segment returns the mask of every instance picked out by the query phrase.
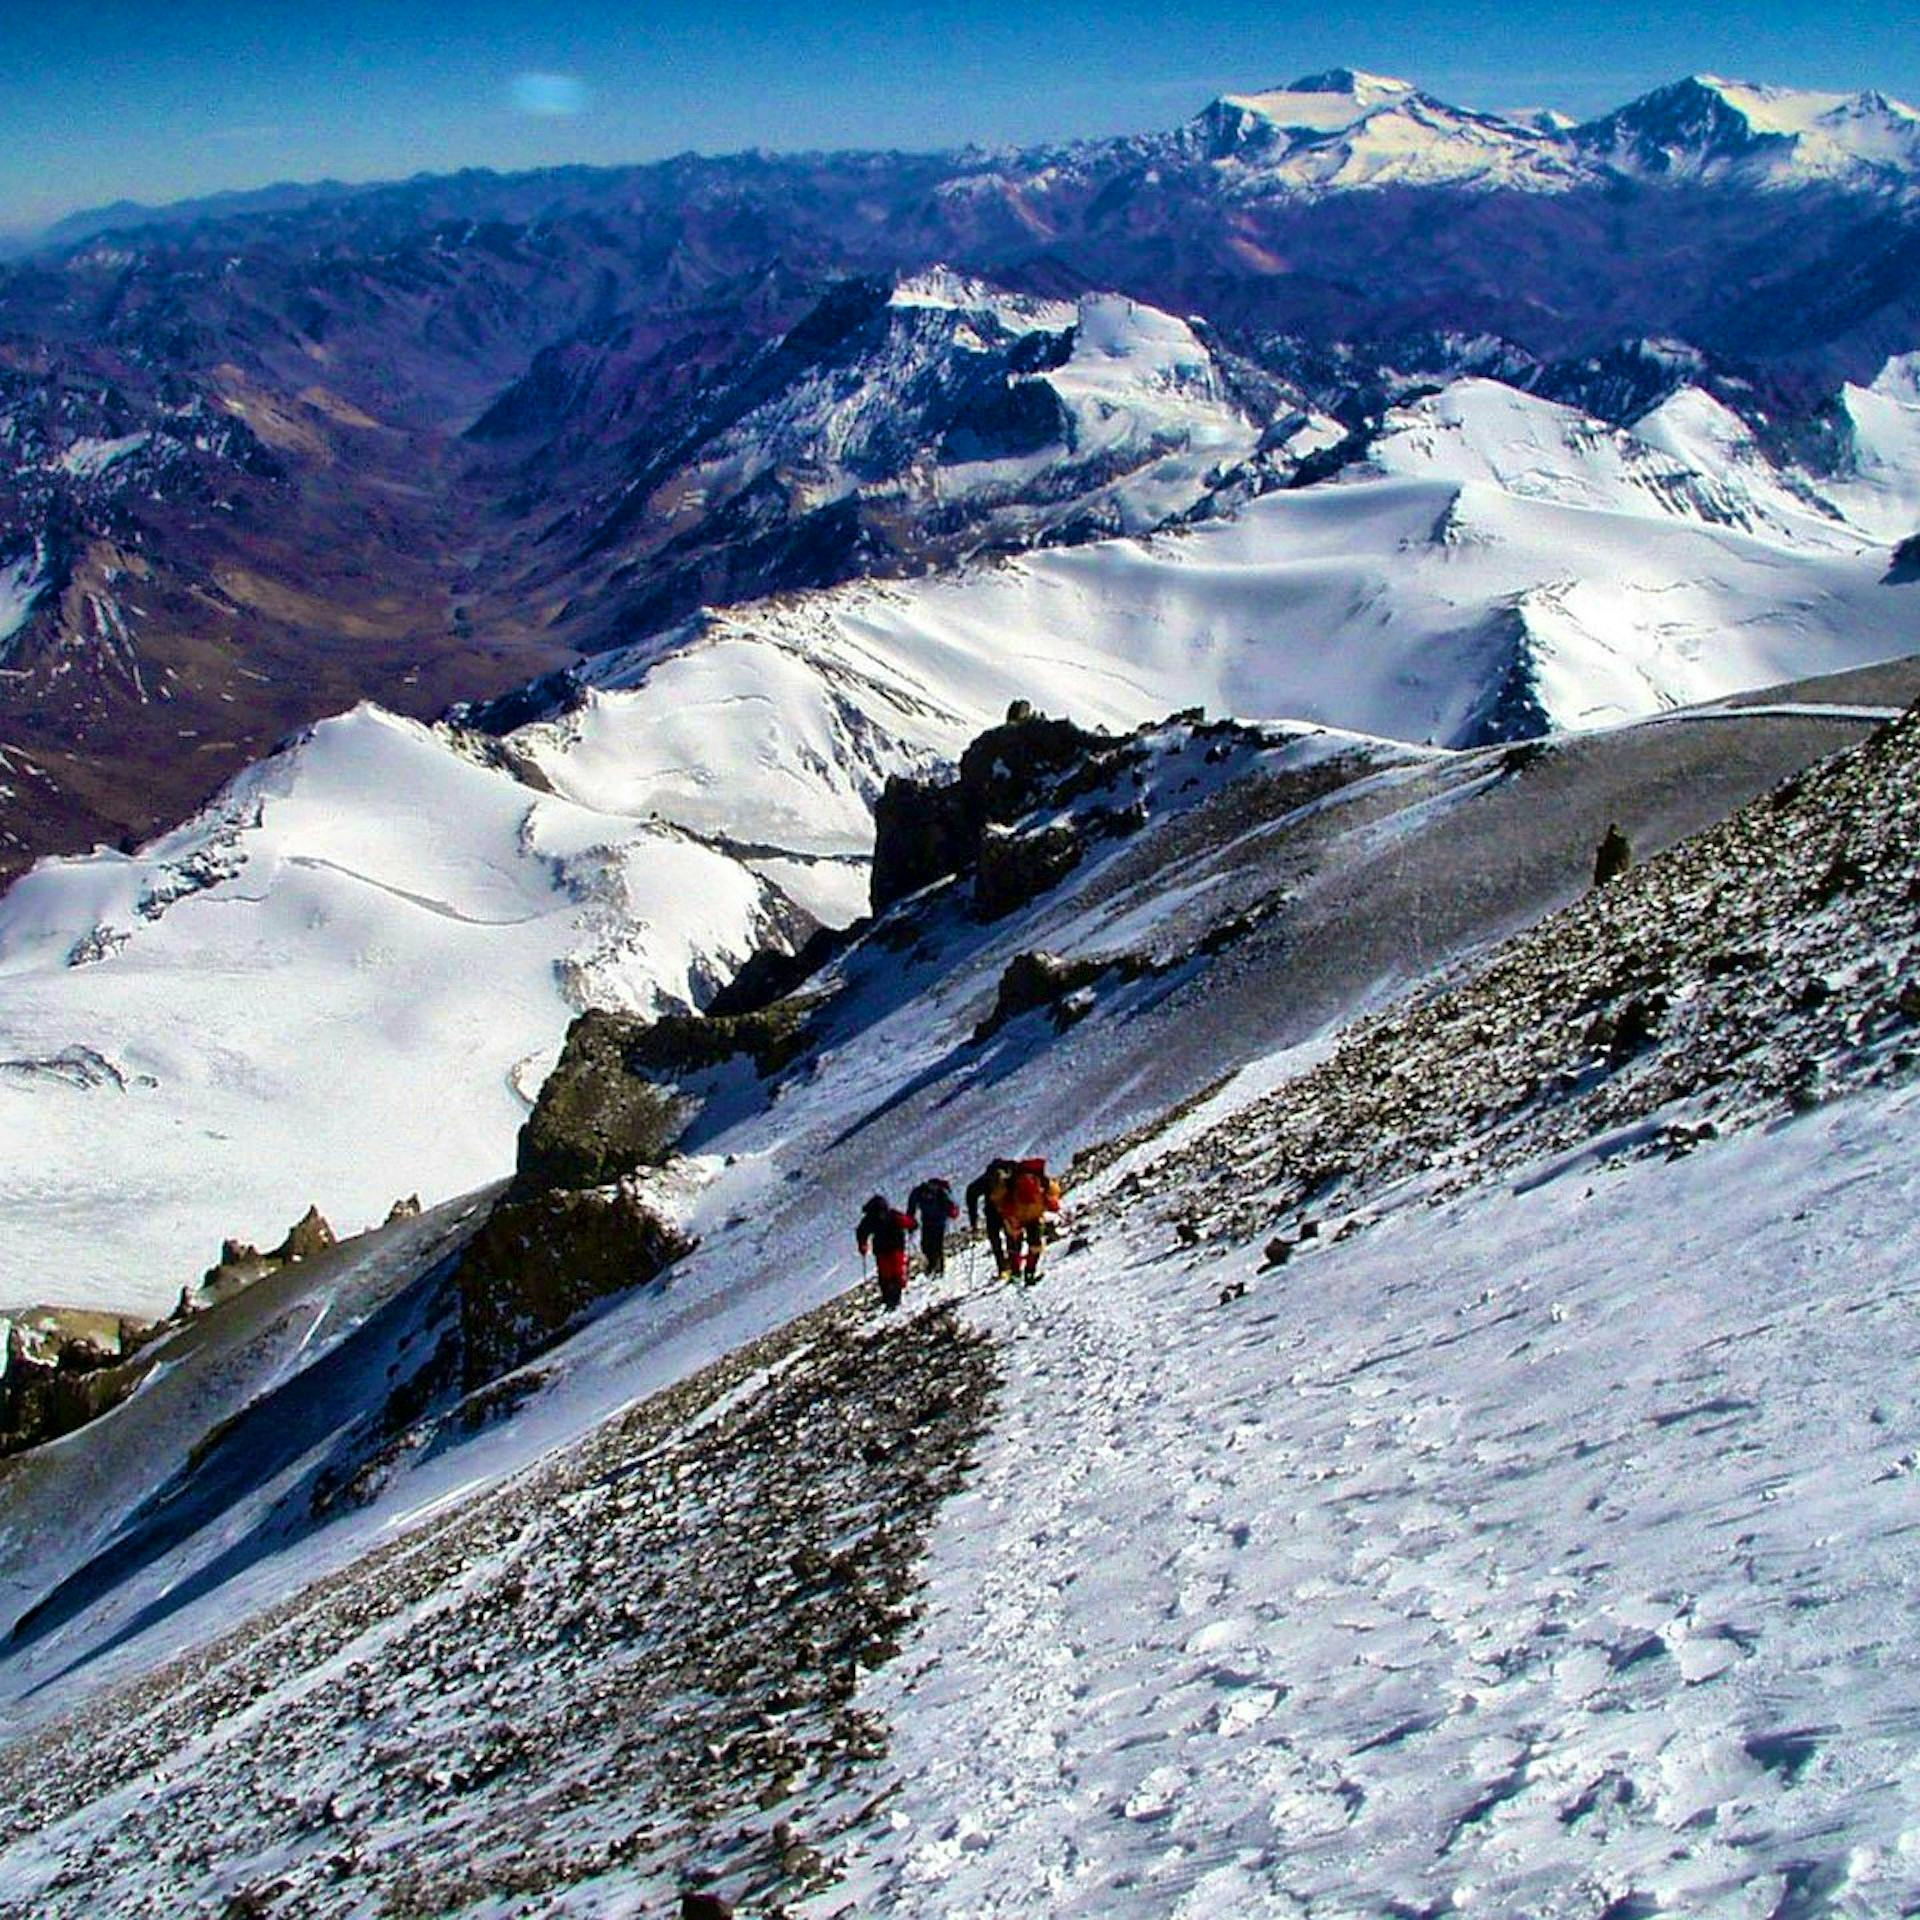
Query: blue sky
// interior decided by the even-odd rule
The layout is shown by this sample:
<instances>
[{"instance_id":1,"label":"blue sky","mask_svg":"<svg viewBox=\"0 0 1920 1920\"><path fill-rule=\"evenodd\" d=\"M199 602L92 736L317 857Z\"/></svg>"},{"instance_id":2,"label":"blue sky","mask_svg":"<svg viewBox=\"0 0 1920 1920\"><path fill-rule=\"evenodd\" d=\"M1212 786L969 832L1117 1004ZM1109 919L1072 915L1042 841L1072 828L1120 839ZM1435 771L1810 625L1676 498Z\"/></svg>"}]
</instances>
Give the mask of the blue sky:
<instances>
[{"instance_id":1,"label":"blue sky","mask_svg":"<svg viewBox=\"0 0 1920 1920\"><path fill-rule=\"evenodd\" d=\"M1218 92L1267 85L1337 63L1401 75L1465 106L1551 105L1586 115L1697 69L1817 88L1877 87L1920 102L1920 33L1912 0L1769 0L1648 15L1562 0L1457 0L1446 6L1340 0L1294 9L1224 0L1200 4L1049 5L1046 0L935 0L908 8L871 0L706 1L516 0L225 0L10 1L0 91L0 231L29 230L65 211L125 197L151 202L287 179L374 179L476 164L513 169L570 161L613 163L697 148L942 145L1127 131L1174 124Z\"/></svg>"}]
</instances>

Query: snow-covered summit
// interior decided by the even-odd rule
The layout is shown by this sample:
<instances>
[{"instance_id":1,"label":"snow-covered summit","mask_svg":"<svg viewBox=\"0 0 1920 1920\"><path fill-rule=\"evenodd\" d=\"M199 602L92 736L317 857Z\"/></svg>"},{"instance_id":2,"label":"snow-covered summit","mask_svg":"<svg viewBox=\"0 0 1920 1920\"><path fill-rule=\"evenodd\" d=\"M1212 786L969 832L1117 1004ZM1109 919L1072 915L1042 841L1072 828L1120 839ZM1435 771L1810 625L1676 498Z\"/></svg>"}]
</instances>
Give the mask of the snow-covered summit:
<instances>
[{"instance_id":1,"label":"snow-covered summit","mask_svg":"<svg viewBox=\"0 0 1920 1920\"><path fill-rule=\"evenodd\" d=\"M1289 129L1323 132L1341 131L1382 106L1399 106L1418 91L1410 82L1351 69L1339 68L1295 80L1283 87L1224 97L1227 104L1245 108Z\"/></svg>"},{"instance_id":2,"label":"snow-covered summit","mask_svg":"<svg viewBox=\"0 0 1920 1920\"><path fill-rule=\"evenodd\" d=\"M1451 106L1401 80L1338 68L1275 89L1220 97L1186 131L1203 156L1236 175L1236 189L1250 193L1339 191L1363 188L1440 186L1501 187L1553 190L1577 184L1582 168L1556 136L1535 126Z\"/></svg>"},{"instance_id":3,"label":"snow-covered summit","mask_svg":"<svg viewBox=\"0 0 1920 1920\"><path fill-rule=\"evenodd\" d=\"M1647 180L1717 182L1764 187L1828 184L1864 190L1910 187L1920 172L1920 115L1903 102L1874 90L1849 94L1793 89L1699 73L1650 93L1570 134L1571 143L1598 165Z\"/></svg>"},{"instance_id":4,"label":"snow-covered summit","mask_svg":"<svg viewBox=\"0 0 1920 1920\"><path fill-rule=\"evenodd\" d=\"M1651 184L1705 183L1762 189L1822 184L1860 192L1907 191L1920 179L1920 116L1906 103L1873 89L1850 93L1810 91L1700 74L1666 85L1586 124L1542 107L1488 113L1450 105L1405 80L1340 67L1272 88L1223 94L1174 138L1183 151L1220 168L1231 191L1250 197L1304 195L1384 187L1441 187L1555 193L1602 185L1623 176Z\"/></svg>"}]
</instances>

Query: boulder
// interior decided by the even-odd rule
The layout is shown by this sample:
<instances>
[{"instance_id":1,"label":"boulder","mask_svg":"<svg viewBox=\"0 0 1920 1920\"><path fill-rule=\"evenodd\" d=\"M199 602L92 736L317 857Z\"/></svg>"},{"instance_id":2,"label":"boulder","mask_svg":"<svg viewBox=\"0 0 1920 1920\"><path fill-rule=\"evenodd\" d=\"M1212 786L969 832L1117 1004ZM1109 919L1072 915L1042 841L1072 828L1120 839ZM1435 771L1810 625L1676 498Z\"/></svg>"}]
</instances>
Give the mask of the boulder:
<instances>
[{"instance_id":1,"label":"boulder","mask_svg":"<svg viewBox=\"0 0 1920 1920\"><path fill-rule=\"evenodd\" d=\"M1920 582L1920 532L1916 532L1900 542L1893 552L1890 567L1884 578L1884 585L1902 585Z\"/></svg>"},{"instance_id":2,"label":"boulder","mask_svg":"<svg viewBox=\"0 0 1920 1920\"><path fill-rule=\"evenodd\" d=\"M1070 824L1060 823L1029 833L1016 833L990 825L983 830L978 848L974 888L975 911L984 921L1003 917L1059 884L1078 865L1085 851L1079 832Z\"/></svg>"},{"instance_id":3,"label":"boulder","mask_svg":"<svg viewBox=\"0 0 1920 1920\"><path fill-rule=\"evenodd\" d=\"M514 1189L517 1198L554 1188L572 1190L602 1187L623 1176L664 1161L689 1117L688 1102L637 1072L630 1054L650 1024L632 1016L590 1009L572 1022L560 1057L520 1135Z\"/></svg>"},{"instance_id":4,"label":"boulder","mask_svg":"<svg viewBox=\"0 0 1920 1920\"><path fill-rule=\"evenodd\" d=\"M584 1190L558 1190L502 1199L466 1249L457 1270L464 1382L468 1390L485 1384L556 1341L593 1303L652 1279L696 1244L646 1202L633 1181Z\"/></svg>"},{"instance_id":5,"label":"boulder","mask_svg":"<svg viewBox=\"0 0 1920 1920\"><path fill-rule=\"evenodd\" d=\"M1003 971L993 1009L975 1030L975 1040L986 1040L1015 1017L1038 1008L1058 1006L1076 992L1095 982L1114 963L1093 959L1065 960L1042 950L1017 953Z\"/></svg>"}]
</instances>

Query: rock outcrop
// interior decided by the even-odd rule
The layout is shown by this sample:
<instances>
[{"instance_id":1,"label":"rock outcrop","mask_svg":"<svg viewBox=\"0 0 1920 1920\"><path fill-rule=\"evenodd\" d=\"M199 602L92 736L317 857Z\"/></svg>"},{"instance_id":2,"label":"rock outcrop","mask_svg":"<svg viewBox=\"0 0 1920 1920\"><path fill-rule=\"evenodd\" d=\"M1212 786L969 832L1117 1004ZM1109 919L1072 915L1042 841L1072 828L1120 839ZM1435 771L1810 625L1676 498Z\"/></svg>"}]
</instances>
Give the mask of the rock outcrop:
<instances>
[{"instance_id":1,"label":"rock outcrop","mask_svg":"<svg viewBox=\"0 0 1920 1920\"><path fill-rule=\"evenodd\" d=\"M265 1257L270 1260L285 1263L311 1258L331 1249L338 1243L335 1232L316 1206L310 1205L304 1215L289 1230L283 1241Z\"/></svg>"},{"instance_id":2,"label":"rock outcrop","mask_svg":"<svg viewBox=\"0 0 1920 1920\"><path fill-rule=\"evenodd\" d=\"M1632 854L1630 842L1617 823L1610 823L1596 849L1593 877L1593 885L1604 885L1629 869L1632 863Z\"/></svg>"},{"instance_id":3,"label":"rock outcrop","mask_svg":"<svg viewBox=\"0 0 1920 1920\"><path fill-rule=\"evenodd\" d=\"M688 1103L638 1071L630 1055L651 1024L636 1017L591 1009L572 1021L560 1058L542 1089L519 1139L514 1190L522 1196L555 1188L573 1190L602 1186L666 1158L688 1118Z\"/></svg>"},{"instance_id":4,"label":"rock outcrop","mask_svg":"<svg viewBox=\"0 0 1920 1920\"><path fill-rule=\"evenodd\" d=\"M156 1325L115 1315L75 1309L36 1308L0 1317L0 1454L14 1453L75 1430L127 1398L153 1363L139 1352L160 1332Z\"/></svg>"},{"instance_id":5,"label":"rock outcrop","mask_svg":"<svg viewBox=\"0 0 1920 1920\"><path fill-rule=\"evenodd\" d=\"M470 1389L487 1383L554 1341L592 1304L652 1278L695 1244L643 1199L635 1183L624 1182L582 1190L559 1189L501 1200L463 1255L458 1275L465 1384Z\"/></svg>"},{"instance_id":6,"label":"rock outcrop","mask_svg":"<svg viewBox=\"0 0 1920 1920\"><path fill-rule=\"evenodd\" d=\"M975 1040L986 1040L1012 1020L1035 1009L1053 1007L1057 1026L1071 1024L1071 1015L1065 1013L1072 997L1101 977L1116 963L1098 959L1065 960L1045 951L1024 951L1015 955L1003 971L993 1008L975 1030Z\"/></svg>"},{"instance_id":7,"label":"rock outcrop","mask_svg":"<svg viewBox=\"0 0 1920 1920\"><path fill-rule=\"evenodd\" d=\"M667 1015L645 1026L634 1038L626 1054L628 1068L671 1076L701 1072L742 1055L750 1057L761 1076L776 1073L806 1049L808 1016L819 1002L817 997L789 996L748 1013Z\"/></svg>"},{"instance_id":8,"label":"rock outcrop","mask_svg":"<svg viewBox=\"0 0 1920 1920\"><path fill-rule=\"evenodd\" d=\"M870 903L875 913L936 880L959 871L970 863L977 841L977 826L971 821L967 799L958 782L936 784L896 775L889 777L875 807L875 844L870 879Z\"/></svg>"},{"instance_id":9,"label":"rock outcrop","mask_svg":"<svg viewBox=\"0 0 1920 1920\"><path fill-rule=\"evenodd\" d=\"M1014 702L1006 722L977 736L962 753L957 779L940 784L892 777L875 808L876 837L870 896L875 913L933 881L973 868L979 856L983 832L990 826L1010 824L1032 809L1060 777L1114 743L1064 720L1037 714L1024 702Z\"/></svg>"},{"instance_id":10,"label":"rock outcrop","mask_svg":"<svg viewBox=\"0 0 1920 1920\"><path fill-rule=\"evenodd\" d=\"M673 1053L653 1022L595 1009L579 1016L520 1136L514 1179L460 1259L455 1275L461 1327L462 1379L469 1391L484 1385L553 1343L595 1302L652 1279L694 1245L645 1194L645 1174L665 1163L693 1108L674 1089L646 1077L643 1069ZM767 1014L729 1022L770 1036L780 1023ZM696 1016L674 1025L674 1031L708 1025Z\"/></svg>"},{"instance_id":11,"label":"rock outcrop","mask_svg":"<svg viewBox=\"0 0 1920 1920\"><path fill-rule=\"evenodd\" d=\"M1022 834L989 824L981 832L977 850L974 887L974 909L980 919L990 921L1010 914L1060 883L1079 863L1085 851L1082 836L1072 824L1062 822Z\"/></svg>"}]
</instances>

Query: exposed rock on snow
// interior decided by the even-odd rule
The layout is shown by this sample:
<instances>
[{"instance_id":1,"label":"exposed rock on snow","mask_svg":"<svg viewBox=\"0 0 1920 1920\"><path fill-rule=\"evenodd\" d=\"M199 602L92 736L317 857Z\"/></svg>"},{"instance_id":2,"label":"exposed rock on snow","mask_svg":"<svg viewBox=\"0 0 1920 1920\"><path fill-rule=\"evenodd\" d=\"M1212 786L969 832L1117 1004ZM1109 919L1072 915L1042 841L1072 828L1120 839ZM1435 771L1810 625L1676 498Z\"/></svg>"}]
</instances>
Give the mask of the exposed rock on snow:
<instances>
[{"instance_id":1,"label":"exposed rock on snow","mask_svg":"<svg viewBox=\"0 0 1920 1920\"><path fill-rule=\"evenodd\" d=\"M665 1160L686 1123L686 1105L630 1065L631 1052L648 1025L635 1017L591 1009L573 1020L558 1062L546 1080L518 1141L515 1188L519 1193L600 1187Z\"/></svg>"},{"instance_id":2,"label":"exposed rock on snow","mask_svg":"<svg viewBox=\"0 0 1920 1920\"><path fill-rule=\"evenodd\" d=\"M1062 1017L1072 998L1101 978L1113 963L1092 959L1065 960L1043 951L1017 953L1002 973L993 1007L974 1032L975 1040L986 1040L1015 1018L1041 1008L1054 1008L1056 1020L1066 1024Z\"/></svg>"},{"instance_id":3,"label":"exposed rock on snow","mask_svg":"<svg viewBox=\"0 0 1920 1920\"><path fill-rule=\"evenodd\" d=\"M1048 784L1098 746L1101 738L1068 721L1039 713L1026 701L1012 705L1006 722L977 735L960 754L957 780L891 778L876 802L871 901L876 912L930 882L975 866L986 828L1014 821L1033 807Z\"/></svg>"},{"instance_id":4,"label":"exposed rock on snow","mask_svg":"<svg viewBox=\"0 0 1920 1920\"><path fill-rule=\"evenodd\" d=\"M454 1275L459 1300L463 1380L471 1391L551 1344L591 1305L653 1279L696 1244L672 1219L640 1175L665 1163L688 1118L691 1104L638 1071L633 1056L646 1024L627 1016L591 1011L579 1016L520 1136L515 1178L460 1258Z\"/></svg>"},{"instance_id":5,"label":"exposed rock on snow","mask_svg":"<svg viewBox=\"0 0 1920 1920\"><path fill-rule=\"evenodd\" d=\"M988 824L981 832L976 853L973 896L976 911L984 921L1002 918L1058 884L1079 864L1085 849L1079 830L1069 822L1059 822L1023 834Z\"/></svg>"},{"instance_id":6,"label":"exposed rock on snow","mask_svg":"<svg viewBox=\"0 0 1920 1920\"><path fill-rule=\"evenodd\" d=\"M41 1308L0 1316L0 1454L13 1453L70 1432L119 1403L136 1388L152 1363L152 1356L140 1354L162 1329L154 1324L115 1315L56 1308Z\"/></svg>"},{"instance_id":7,"label":"exposed rock on snow","mask_svg":"<svg viewBox=\"0 0 1920 1920\"><path fill-rule=\"evenodd\" d=\"M266 1258L281 1262L299 1261L321 1253L337 1244L337 1236L316 1205L310 1205L300 1219L291 1227L283 1240Z\"/></svg>"},{"instance_id":8,"label":"exposed rock on snow","mask_svg":"<svg viewBox=\"0 0 1920 1920\"><path fill-rule=\"evenodd\" d=\"M696 1244L667 1217L637 1182L624 1180L609 1185L535 1192L517 1188L500 1200L461 1258L457 1270L464 1384L472 1391L549 1346L591 1306L653 1279Z\"/></svg>"}]
</instances>

